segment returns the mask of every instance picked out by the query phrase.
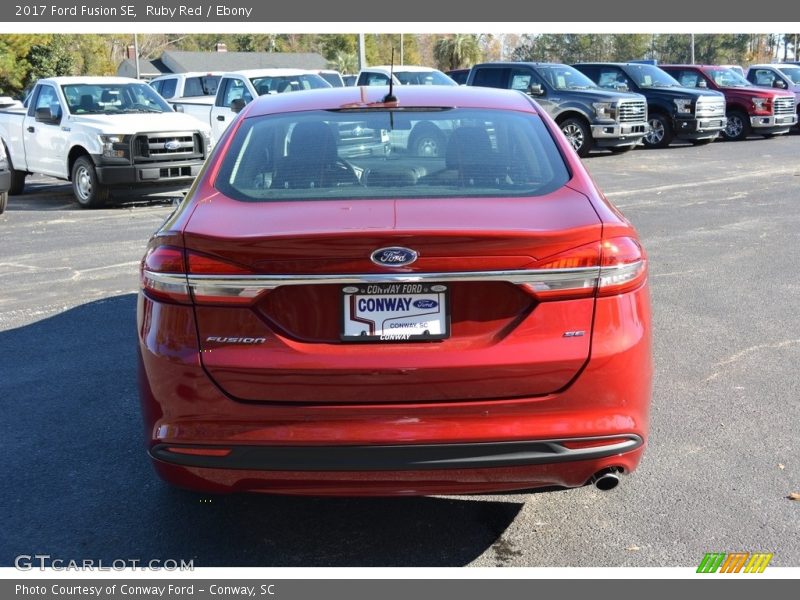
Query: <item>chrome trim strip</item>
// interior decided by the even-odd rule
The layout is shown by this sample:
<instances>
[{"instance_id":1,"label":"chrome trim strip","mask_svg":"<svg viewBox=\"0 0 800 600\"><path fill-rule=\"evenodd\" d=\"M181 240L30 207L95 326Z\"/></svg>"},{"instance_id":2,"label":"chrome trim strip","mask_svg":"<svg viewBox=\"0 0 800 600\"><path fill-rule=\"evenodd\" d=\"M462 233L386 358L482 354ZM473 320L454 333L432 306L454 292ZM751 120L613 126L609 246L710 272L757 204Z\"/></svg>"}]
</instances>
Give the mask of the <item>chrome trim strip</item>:
<instances>
[{"instance_id":1,"label":"chrome trim strip","mask_svg":"<svg viewBox=\"0 0 800 600\"><path fill-rule=\"evenodd\" d=\"M188 285L198 296L254 297L262 291L284 286L337 284L406 283L433 281L442 283L480 281L497 281L532 286L535 290L562 289L573 287L595 287L601 279L639 273L643 265L643 261L610 267L588 267L569 269L555 269L448 272L342 274L306 275L191 275L145 271L144 276L153 282L165 285Z\"/></svg>"},{"instance_id":2,"label":"chrome trim strip","mask_svg":"<svg viewBox=\"0 0 800 600\"><path fill-rule=\"evenodd\" d=\"M227 288L240 287L270 289L285 285L348 284L391 283L403 283L427 281L447 282L464 281L503 281L520 284L528 283L560 281L598 277L602 271L598 266L572 269L445 272L391 273L300 275L191 275L145 271L145 276L153 280L168 283L188 283L193 287Z\"/></svg>"}]
</instances>

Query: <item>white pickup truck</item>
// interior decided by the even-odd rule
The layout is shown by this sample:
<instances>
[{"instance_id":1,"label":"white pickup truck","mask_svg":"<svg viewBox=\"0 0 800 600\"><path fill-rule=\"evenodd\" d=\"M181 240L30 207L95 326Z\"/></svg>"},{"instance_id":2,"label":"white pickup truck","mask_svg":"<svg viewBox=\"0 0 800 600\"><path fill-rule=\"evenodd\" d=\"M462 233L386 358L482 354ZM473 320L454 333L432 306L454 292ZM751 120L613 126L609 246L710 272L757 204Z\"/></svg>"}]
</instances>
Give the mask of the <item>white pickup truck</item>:
<instances>
[{"instance_id":1,"label":"white pickup truck","mask_svg":"<svg viewBox=\"0 0 800 600\"><path fill-rule=\"evenodd\" d=\"M188 187L199 172L210 150L209 128L189 116L177 113L148 85L135 79L112 77L57 77L39 80L27 101L27 106L0 111L0 141L7 152L11 173L10 194L23 193L26 175L36 173L71 181L75 198L83 208L102 207L109 198L111 188L147 185L149 190Z\"/></svg>"},{"instance_id":2,"label":"white pickup truck","mask_svg":"<svg viewBox=\"0 0 800 600\"><path fill-rule=\"evenodd\" d=\"M221 77L215 97L177 100L171 103L176 110L196 118L211 128L212 144L216 143L244 106L255 98L261 95L330 87L332 86L315 72L306 70L279 68L247 70L226 73Z\"/></svg>"}]
</instances>

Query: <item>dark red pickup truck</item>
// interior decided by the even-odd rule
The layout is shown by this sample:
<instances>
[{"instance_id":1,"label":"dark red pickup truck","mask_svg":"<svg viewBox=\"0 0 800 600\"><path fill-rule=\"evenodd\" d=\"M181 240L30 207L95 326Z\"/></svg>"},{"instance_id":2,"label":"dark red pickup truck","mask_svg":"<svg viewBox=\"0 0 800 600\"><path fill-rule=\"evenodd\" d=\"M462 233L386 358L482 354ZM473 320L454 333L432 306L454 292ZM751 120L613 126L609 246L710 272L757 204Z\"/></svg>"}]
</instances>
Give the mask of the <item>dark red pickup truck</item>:
<instances>
[{"instance_id":1,"label":"dark red pickup truck","mask_svg":"<svg viewBox=\"0 0 800 600\"><path fill-rule=\"evenodd\" d=\"M769 137L787 133L797 123L798 117L795 111L795 99L792 93L778 89L767 89L755 86L733 70L719 66L703 65L658 65L686 87L701 87L719 91L725 95L726 101L727 127L722 133L727 140L742 140L753 134Z\"/></svg>"}]
</instances>

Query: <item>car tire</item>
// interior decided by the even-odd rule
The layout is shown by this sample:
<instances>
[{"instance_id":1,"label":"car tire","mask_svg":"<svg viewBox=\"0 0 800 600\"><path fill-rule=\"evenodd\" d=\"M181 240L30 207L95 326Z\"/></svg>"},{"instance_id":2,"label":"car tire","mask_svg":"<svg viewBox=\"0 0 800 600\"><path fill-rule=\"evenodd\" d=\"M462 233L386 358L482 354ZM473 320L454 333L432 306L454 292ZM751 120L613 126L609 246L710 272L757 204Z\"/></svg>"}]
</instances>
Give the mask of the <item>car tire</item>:
<instances>
[{"instance_id":1,"label":"car tire","mask_svg":"<svg viewBox=\"0 0 800 600\"><path fill-rule=\"evenodd\" d=\"M589 129L581 118L572 117L563 121L559 126L562 132L578 155L582 158L588 156L593 146L593 141Z\"/></svg>"},{"instance_id":2,"label":"car tire","mask_svg":"<svg viewBox=\"0 0 800 600\"><path fill-rule=\"evenodd\" d=\"M649 120L650 129L643 139L644 145L649 148L665 148L669 146L674 137L669 117L660 113L654 113L649 116Z\"/></svg>"},{"instance_id":3,"label":"car tire","mask_svg":"<svg viewBox=\"0 0 800 600\"><path fill-rule=\"evenodd\" d=\"M438 127L429 123L422 123L415 126L409 137L408 150L415 156L436 158L444 156L445 150L445 138L441 131Z\"/></svg>"},{"instance_id":4,"label":"car tire","mask_svg":"<svg viewBox=\"0 0 800 600\"><path fill-rule=\"evenodd\" d=\"M108 187L99 183L94 164L90 157L86 156L80 156L73 165L72 172L72 184L74 197L82 208L99 208L105 205L109 196L109 191Z\"/></svg>"},{"instance_id":5,"label":"car tire","mask_svg":"<svg viewBox=\"0 0 800 600\"><path fill-rule=\"evenodd\" d=\"M1 193L0 194L0 214L3 214L7 206L8 200L8 192L3 192Z\"/></svg>"},{"instance_id":6,"label":"car tire","mask_svg":"<svg viewBox=\"0 0 800 600\"><path fill-rule=\"evenodd\" d=\"M28 174L24 171L15 170L6 146L6 153L9 171L10 171L10 186L8 192L9 195L19 195L23 193L25 185L25 179Z\"/></svg>"},{"instance_id":7,"label":"car tire","mask_svg":"<svg viewBox=\"0 0 800 600\"><path fill-rule=\"evenodd\" d=\"M749 136L751 129L748 116L744 113L740 111L732 111L728 116L728 121L726 127L723 131L723 135L727 141L740 141L745 139Z\"/></svg>"}]
</instances>

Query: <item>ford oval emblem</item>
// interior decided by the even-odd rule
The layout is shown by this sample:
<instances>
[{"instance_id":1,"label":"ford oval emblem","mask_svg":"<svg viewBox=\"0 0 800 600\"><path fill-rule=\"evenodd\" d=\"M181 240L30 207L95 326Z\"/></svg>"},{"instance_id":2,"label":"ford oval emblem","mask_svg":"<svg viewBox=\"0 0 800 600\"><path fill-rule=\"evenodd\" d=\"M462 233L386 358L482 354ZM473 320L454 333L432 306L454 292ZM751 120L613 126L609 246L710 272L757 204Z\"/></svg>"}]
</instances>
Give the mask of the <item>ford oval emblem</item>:
<instances>
[{"instance_id":1,"label":"ford oval emblem","mask_svg":"<svg viewBox=\"0 0 800 600\"><path fill-rule=\"evenodd\" d=\"M178 150L181 146L180 142L177 140L168 140L164 145L165 149L171 151Z\"/></svg>"},{"instance_id":2,"label":"ford oval emblem","mask_svg":"<svg viewBox=\"0 0 800 600\"><path fill-rule=\"evenodd\" d=\"M412 302L413 306L420 309L432 309L438 307L438 302L434 300L430 299L422 299Z\"/></svg>"},{"instance_id":3,"label":"ford oval emblem","mask_svg":"<svg viewBox=\"0 0 800 600\"><path fill-rule=\"evenodd\" d=\"M388 247L378 249L371 253L371 258L372 262L381 266L396 267L408 266L417 260L418 256L417 251L402 247Z\"/></svg>"}]
</instances>

